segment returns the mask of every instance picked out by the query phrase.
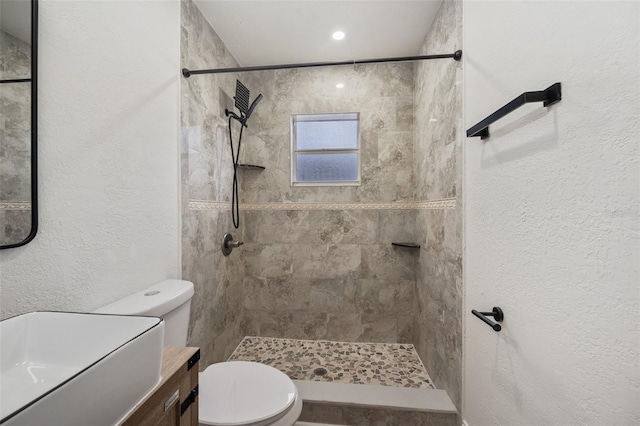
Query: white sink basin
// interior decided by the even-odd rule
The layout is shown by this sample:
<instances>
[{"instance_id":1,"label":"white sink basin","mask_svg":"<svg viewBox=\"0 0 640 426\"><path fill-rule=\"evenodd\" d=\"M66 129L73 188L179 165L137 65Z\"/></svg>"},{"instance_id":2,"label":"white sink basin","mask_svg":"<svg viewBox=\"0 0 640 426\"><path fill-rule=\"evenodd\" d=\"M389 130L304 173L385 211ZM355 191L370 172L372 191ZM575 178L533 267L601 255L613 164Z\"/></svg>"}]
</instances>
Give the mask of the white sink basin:
<instances>
[{"instance_id":1,"label":"white sink basin","mask_svg":"<svg viewBox=\"0 0 640 426\"><path fill-rule=\"evenodd\" d=\"M159 318L130 316L52 312L35 312L0 321L0 425L62 425L66 426L111 425L118 423L134 406L159 383L165 323Z\"/></svg>"}]
</instances>

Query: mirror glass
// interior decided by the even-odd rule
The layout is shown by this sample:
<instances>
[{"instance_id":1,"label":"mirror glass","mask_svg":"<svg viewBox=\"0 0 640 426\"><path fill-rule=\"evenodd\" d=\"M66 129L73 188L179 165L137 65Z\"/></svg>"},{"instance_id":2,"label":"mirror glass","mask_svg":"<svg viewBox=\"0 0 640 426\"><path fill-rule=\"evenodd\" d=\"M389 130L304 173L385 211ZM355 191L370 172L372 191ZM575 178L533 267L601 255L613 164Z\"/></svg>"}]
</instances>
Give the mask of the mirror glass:
<instances>
[{"instance_id":1,"label":"mirror glass","mask_svg":"<svg viewBox=\"0 0 640 426\"><path fill-rule=\"evenodd\" d=\"M33 239L37 229L37 208L35 172L36 152L36 125L35 98L36 76L37 0L0 0L0 248L20 247Z\"/></svg>"}]
</instances>

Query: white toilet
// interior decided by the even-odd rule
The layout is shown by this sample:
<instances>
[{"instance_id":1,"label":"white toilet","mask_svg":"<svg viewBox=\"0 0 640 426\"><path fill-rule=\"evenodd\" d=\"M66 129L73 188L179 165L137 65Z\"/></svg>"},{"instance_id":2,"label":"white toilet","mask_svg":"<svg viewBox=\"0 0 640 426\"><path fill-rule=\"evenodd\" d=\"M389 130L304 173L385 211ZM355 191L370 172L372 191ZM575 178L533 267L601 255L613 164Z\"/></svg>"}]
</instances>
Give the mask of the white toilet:
<instances>
[{"instance_id":1,"label":"white toilet","mask_svg":"<svg viewBox=\"0 0 640 426\"><path fill-rule=\"evenodd\" d=\"M294 383L285 374L274 368L263 364L250 362L224 362L210 365L199 376L199 424L204 425L232 426L291 426L297 421L302 409L302 400ZM101 308L94 313L155 316L164 318L165 324L165 346L186 346L191 299L194 293L192 282L177 280L167 280Z\"/></svg>"}]
</instances>

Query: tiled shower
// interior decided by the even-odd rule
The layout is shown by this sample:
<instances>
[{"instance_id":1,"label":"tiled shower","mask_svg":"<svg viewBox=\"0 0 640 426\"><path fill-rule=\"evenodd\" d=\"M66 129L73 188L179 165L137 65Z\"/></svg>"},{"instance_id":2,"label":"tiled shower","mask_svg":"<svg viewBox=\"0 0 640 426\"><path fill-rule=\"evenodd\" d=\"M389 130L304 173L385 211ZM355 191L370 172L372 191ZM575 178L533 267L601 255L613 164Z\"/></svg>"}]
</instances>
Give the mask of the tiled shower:
<instances>
[{"instance_id":1,"label":"tiled shower","mask_svg":"<svg viewBox=\"0 0 640 426\"><path fill-rule=\"evenodd\" d=\"M353 342L409 343L414 345L436 387L447 391L456 405L461 407L462 305L461 106L460 63L449 60L212 75L182 80L182 144L183 278L195 283L189 343L203 348L203 366L227 359L245 336ZM358 112L360 116L361 180L360 186L328 187L291 187L290 158L290 115L331 113ZM232 167L224 108L232 109L236 78L240 80L256 95L262 92L264 99L254 112L241 147L241 162L265 166L264 170L240 170L241 224L234 230L230 211ZM238 64L191 0L182 1L182 65L191 68L234 67ZM425 40L421 54L454 51L461 48L461 2L445 0ZM221 254L220 246L226 231L246 244L226 258ZM393 246L392 242L419 243L420 249Z\"/></svg>"}]
</instances>

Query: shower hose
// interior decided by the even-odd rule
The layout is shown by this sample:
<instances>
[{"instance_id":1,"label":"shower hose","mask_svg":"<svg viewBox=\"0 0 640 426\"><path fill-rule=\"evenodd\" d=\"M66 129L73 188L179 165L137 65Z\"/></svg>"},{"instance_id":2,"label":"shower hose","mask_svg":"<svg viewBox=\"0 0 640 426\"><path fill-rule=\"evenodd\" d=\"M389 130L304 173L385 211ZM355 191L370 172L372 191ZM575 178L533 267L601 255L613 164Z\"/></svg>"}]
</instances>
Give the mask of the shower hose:
<instances>
[{"instance_id":1,"label":"shower hose","mask_svg":"<svg viewBox=\"0 0 640 426\"><path fill-rule=\"evenodd\" d=\"M233 167L232 199L232 203L231 207L232 213L232 220L235 229L239 228L240 219L239 216L239 199L238 180L237 173L239 161L239 157L243 131L245 124L240 120L238 120L241 125L238 139L237 150L234 151L234 147L232 135L232 116L229 116L228 124L229 134L229 139L232 159Z\"/></svg>"}]
</instances>

